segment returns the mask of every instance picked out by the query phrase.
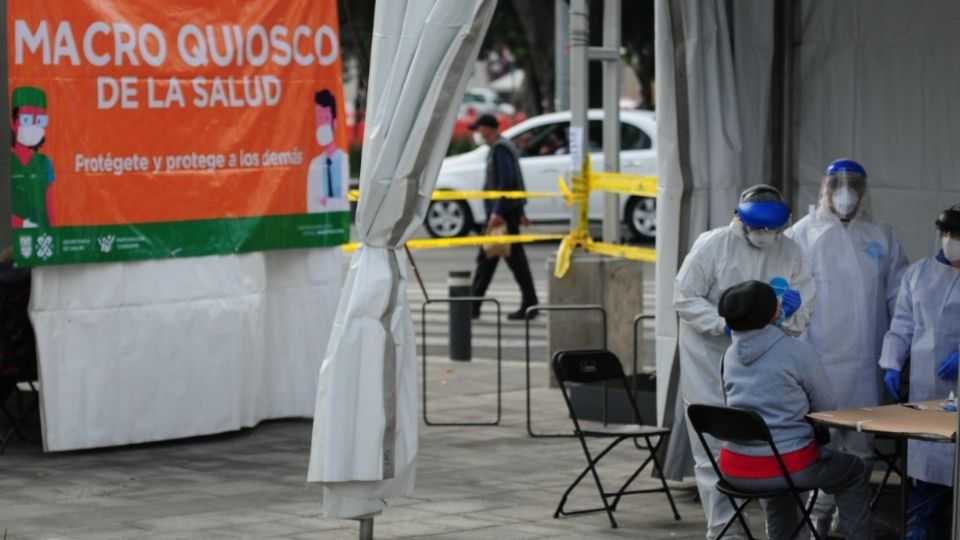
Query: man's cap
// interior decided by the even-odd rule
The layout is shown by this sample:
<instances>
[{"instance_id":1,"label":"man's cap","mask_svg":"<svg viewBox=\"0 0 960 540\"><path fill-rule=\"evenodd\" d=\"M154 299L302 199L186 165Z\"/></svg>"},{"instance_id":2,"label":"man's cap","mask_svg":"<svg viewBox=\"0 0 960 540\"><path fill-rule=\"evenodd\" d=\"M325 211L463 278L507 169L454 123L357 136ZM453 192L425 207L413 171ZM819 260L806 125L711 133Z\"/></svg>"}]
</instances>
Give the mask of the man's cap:
<instances>
[{"instance_id":1,"label":"man's cap","mask_svg":"<svg viewBox=\"0 0 960 540\"><path fill-rule=\"evenodd\" d=\"M478 117L475 121L467 127L471 130L475 130L480 126L484 126L489 127L495 129L499 129L499 122L496 117L490 114L483 114Z\"/></svg>"},{"instance_id":2,"label":"man's cap","mask_svg":"<svg viewBox=\"0 0 960 540\"><path fill-rule=\"evenodd\" d=\"M44 91L38 88L32 87L18 87L13 92L11 100L11 107L18 107L28 106L46 109L47 105L46 97Z\"/></svg>"},{"instance_id":3,"label":"man's cap","mask_svg":"<svg viewBox=\"0 0 960 540\"><path fill-rule=\"evenodd\" d=\"M725 319L727 325L733 330L742 331L762 329L773 319L778 307L778 300L774 290L769 284L754 280L745 282L727 289L721 296L718 307L718 314Z\"/></svg>"}]
</instances>

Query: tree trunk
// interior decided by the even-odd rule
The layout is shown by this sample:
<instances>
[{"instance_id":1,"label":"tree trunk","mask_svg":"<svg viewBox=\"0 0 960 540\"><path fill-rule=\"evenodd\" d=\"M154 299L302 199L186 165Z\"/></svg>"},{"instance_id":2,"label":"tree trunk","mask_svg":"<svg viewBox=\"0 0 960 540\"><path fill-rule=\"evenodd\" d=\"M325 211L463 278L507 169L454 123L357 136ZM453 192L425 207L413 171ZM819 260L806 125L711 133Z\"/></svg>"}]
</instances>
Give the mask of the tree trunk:
<instances>
[{"instance_id":1,"label":"tree trunk","mask_svg":"<svg viewBox=\"0 0 960 540\"><path fill-rule=\"evenodd\" d=\"M526 79L525 85L529 92L528 96L533 99L525 100L534 105L534 114L542 114L544 110L553 108L555 71L554 63L553 0L512 0L513 7L522 26L531 51L524 66Z\"/></svg>"}]
</instances>

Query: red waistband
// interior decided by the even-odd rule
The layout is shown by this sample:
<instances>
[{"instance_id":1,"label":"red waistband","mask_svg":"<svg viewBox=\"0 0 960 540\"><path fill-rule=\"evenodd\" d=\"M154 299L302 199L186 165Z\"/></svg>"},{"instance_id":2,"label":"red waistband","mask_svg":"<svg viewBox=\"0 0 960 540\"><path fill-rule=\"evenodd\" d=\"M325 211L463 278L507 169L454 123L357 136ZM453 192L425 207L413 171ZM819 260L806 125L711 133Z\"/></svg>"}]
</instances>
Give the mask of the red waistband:
<instances>
[{"instance_id":1,"label":"red waistband","mask_svg":"<svg viewBox=\"0 0 960 540\"><path fill-rule=\"evenodd\" d=\"M741 454L722 448L720 453L719 466L723 474L732 477L754 479L761 479L777 477L782 474L775 456L771 455L761 456L753 456ZM781 454L785 466L790 473L798 472L818 460L820 456L819 450L816 443L812 442L808 445L797 450Z\"/></svg>"}]
</instances>

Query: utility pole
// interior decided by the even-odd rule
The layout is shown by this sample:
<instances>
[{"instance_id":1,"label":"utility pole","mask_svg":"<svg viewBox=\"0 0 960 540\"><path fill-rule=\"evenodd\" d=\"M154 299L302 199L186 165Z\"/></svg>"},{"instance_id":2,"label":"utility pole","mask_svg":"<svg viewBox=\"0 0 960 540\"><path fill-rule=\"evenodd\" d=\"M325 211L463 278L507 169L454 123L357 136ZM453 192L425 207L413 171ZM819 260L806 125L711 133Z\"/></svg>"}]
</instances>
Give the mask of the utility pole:
<instances>
[{"instance_id":1,"label":"utility pole","mask_svg":"<svg viewBox=\"0 0 960 540\"><path fill-rule=\"evenodd\" d=\"M591 49L591 58L603 61L603 107L604 111L603 132L604 170L610 172L620 172L620 109L619 105L620 91L621 6L621 0L604 0L603 27L603 47L599 49ZM618 242L620 230L619 207L619 195L615 193L604 193L603 242L610 243Z\"/></svg>"},{"instance_id":2,"label":"utility pole","mask_svg":"<svg viewBox=\"0 0 960 540\"><path fill-rule=\"evenodd\" d=\"M589 9L588 0L570 0L569 20L570 24L570 77L570 99L571 121L569 139L571 154L571 174L578 174L584 158L588 157L589 145L587 112L588 106L589 76ZM580 203L574 203L571 210L571 230L577 230Z\"/></svg>"}]
</instances>

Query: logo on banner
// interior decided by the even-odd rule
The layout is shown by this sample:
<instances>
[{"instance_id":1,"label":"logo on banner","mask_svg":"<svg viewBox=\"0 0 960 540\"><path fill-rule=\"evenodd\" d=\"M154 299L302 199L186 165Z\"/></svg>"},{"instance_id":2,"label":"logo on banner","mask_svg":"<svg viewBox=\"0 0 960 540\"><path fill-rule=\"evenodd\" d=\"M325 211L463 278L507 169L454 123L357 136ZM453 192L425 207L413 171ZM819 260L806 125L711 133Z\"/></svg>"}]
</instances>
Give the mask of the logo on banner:
<instances>
[{"instance_id":1,"label":"logo on banner","mask_svg":"<svg viewBox=\"0 0 960 540\"><path fill-rule=\"evenodd\" d=\"M46 260L53 256L53 238L47 234L43 234L36 239L36 249L37 255L41 260Z\"/></svg>"},{"instance_id":2,"label":"logo on banner","mask_svg":"<svg viewBox=\"0 0 960 540\"><path fill-rule=\"evenodd\" d=\"M100 249L101 253L110 253L112 250L115 237L114 235L109 235L105 236L98 237L98 242Z\"/></svg>"},{"instance_id":3,"label":"logo on banner","mask_svg":"<svg viewBox=\"0 0 960 540\"><path fill-rule=\"evenodd\" d=\"M21 255L25 258L30 258L33 253L33 238L29 236L22 236L19 238L20 250Z\"/></svg>"}]
</instances>

